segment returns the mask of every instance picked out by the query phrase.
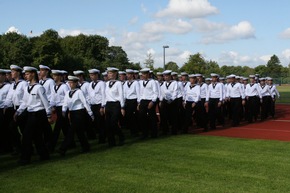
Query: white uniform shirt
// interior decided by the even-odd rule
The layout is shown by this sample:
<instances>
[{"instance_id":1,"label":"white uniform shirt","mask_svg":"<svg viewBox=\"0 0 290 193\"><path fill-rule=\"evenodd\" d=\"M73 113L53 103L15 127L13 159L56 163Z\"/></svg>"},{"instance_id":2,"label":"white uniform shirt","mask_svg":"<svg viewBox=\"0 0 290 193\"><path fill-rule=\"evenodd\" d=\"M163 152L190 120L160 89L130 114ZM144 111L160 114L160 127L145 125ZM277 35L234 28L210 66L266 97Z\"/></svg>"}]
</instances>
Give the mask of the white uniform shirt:
<instances>
[{"instance_id":1,"label":"white uniform shirt","mask_svg":"<svg viewBox=\"0 0 290 193\"><path fill-rule=\"evenodd\" d=\"M177 98L181 98L182 97L183 99L184 95L184 89L183 82L179 81L177 81L178 85Z\"/></svg>"},{"instance_id":2,"label":"white uniform shirt","mask_svg":"<svg viewBox=\"0 0 290 193\"><path fill-rule=\"evenodd\" d=\"M45 94L47 95L48 101L51 101L52 95L54 88L55 84L54 80L50 79L52 78L48 78L44 80L40 80L39 83L43 86L45 90Z\"/></svg>"},{"instance_id":3,"label":"white uniform shirt","mask_svg":"<svg viewBox=\"0 0 290 193\"><path fill-rule=\"evenodd\" d=\"M81 83L78 84L80 85L78 85L80 89L83 93L88 103L89 101L89 93L88 95L89 82L85 81Z\"/></svg>"},{"instance_id":4,"label":"white uniform shirt","mask_svg":"<svg viewBox=\"0 0 290 193\"><path fill-rule=\"evenodd\" d=\"M89 83L88 92L89 98L89 104L91 105L95 105L102 104L100 105L104 106L105 98L105 83L103 81L99 80L95 82L93 81Z\"/></svg>"},{"instance_id":5,"label":"white uniform shirt","mask_svg":"<svg viewBox=\"0 0 290 193\"><path fill-rule=\"evenodd\" d=\"M160 88L161 93L160 97L160 101L166 100L169 101L173 101L178 98L178 82L173 80L169 82L165 81Z\"/></svg>"},{"instance_id":6,"label":"white uniform shirt","mask_svg":"<svg viewBox=\"0 0 290 193\"><path fill-rule=\"evenodd\" d=\"M202 82L203 83L199 84L200 88L200 98L205 99L206 98L206 94L208 91L208 85L207 84Z\"/></svg>"},{"instance_id":7,"label":"white uniform shirt","mask_svg":"<svg viewBox=\"0 0 290 193\"><path fill-rule=\"evenodd\" d=\"M140 86L138 81L133 80L131 81L127 80L123 86L124 96L125 100L128 99L135 99L140 100Z\"/></svg>"},{"instance_id":8,"label":"white uniform shirt","mask_svg":"<svg viewBox=\"0 0 290 193\"><path fill-rule=\"evenodd\" d=\"M5 107L5 101L7 96L10 89L10 86L12 86L8 83L3 83L0 87L0 107L1 109Z\"/></svg>"},{"instance_id":9,"label":"white uniform shirt","mask_svg":"<svg viewBox=\"0 0 290 193\"><path fill-rule=\"evenodd\" d=\"M58 107L63 105L64 99L64 98L66 94L70 89L68 87L66 83L60 83L59 85L55 85L51 96L52 96L51 98L50 105L53 107Z\"/></svg>"},{"instance_id":10,"label":"white uniform shirt","mask_svg":"<svg viewBox=\"0 0 290 193\"><path fill-rule=\"evenodd\" d=\"M258 89L259 85L257 83L251 84L253 83L250 83L246 85L245 94L246 98L247 97L259 96L259 98L262 98L259 88Z\"/></svg>"},{"instance_id":11,"label":"white uniform shirt","mask_svg":"<svg viewBox=\"0 0 290 193\"><path fill-rule=\"evenodd\" d=\"M62 112L66 112L67 110L72 111L84 109L86 109L89 115L92 116L93 116L93 114L89 105L83 93L80 89L73 89L75 90L68 91L65 96L62 108Z\"/></svg>"},{"instance_id":12,"label":"white uniform shirt","mask_svg":"<svg viewBox=\"0 0 290 193\"><path fill-rule=\"evenodd\" d=\"M227 88L227 92L226 97L229 98L237 98L241 97L243 100L245 97L244 92L242 88L242 85L241 84L237 82L238 83L232 83L228 84Z\"/></svg>"},{"instance_id":13,"label":"white uniform shirt","mask_svg":"<svg viewBox=\"0 0 290 193\"><path fill-rule=\"evenodd\" d=\"M274 97L271 91L269 86L267 85L262 86L260 83L259 87L258 87L262 96L262 97L267 96L271 96L273 99Z\"/></svg>"},{"instance_id":14,"label":"white uniform shirt","mask_svg":"<svg viewBox=\"0 0 290 193\"><path fill-rule=\"evenodd\" d=\"M45 109L47 116L50 116L51 115L51 111L49 103L47 97L45 93L46 92L44 88L41 84L35 83L37 84L29 85L24 91L23 101L17 111L18 114L21 114L26 108L28 112L36 112Z\"/></svg>"},{"instance_id":15,"label":"white uniform shirt","mask_svg":"<svg viewBox=\"0 0 290 193\"><path fill-rule=\"evenodd\" d=\"M158 95L158 91L157 86L155 80L150 80L150 79L148 80L141 80L139 81L140 91L140 100L150 100L154 102L156 102ZM138 102L140 102L139 100Z\"/></svg>"},{"instance_id":16,"label":"white uniform shirt","mask_svg":"<svg viewBox=\"0 0 290 193\"><path fill-rule=\"evenodd\" d=\"M9 91L6 98L5 105L4 103L5 108L12 107L16 108L16 107L20 106L23 100L24 92L26 89L28 85L28 83L27 82L23 80L19 80L16 84L15 82L11 84Z\"/></svg>"},{"instance_id":17,"label":"white uniform shirt","mask_svg":"<svg viewBox=\"0 0 290 193\"><path fill-rule=\"evenodd\" d=\"M121 82L116 80L112 80L114 81L110 81L106 82L105 93L105 105L108 102L115 102L119 101L122 109L123 107L124 109L124 99L123 86Z\"/></svg>"},{"instance_id":18,"label":"white uniform shirt","mask_svg":"<svg viewBox=\"0 0 290 193\"><path fill-rule=\"evenodd\" d=\"M158 98L160 98L161 92L161 87L159 82L157 81L159 80L154 80L156 84L156 87L158 91Z\"/></svg>"},{"instance_id":19,"label":"white uniform shirt","mask_svg":"<svg viewBox=\"0 0 290 193\"><path fill-rule=\"evenodd\" d=\"M213 83L209 84L208 89L208 91L206 97L206 101L209 101L209 98L219 99L221 103L222 100L223 102L223 90L222 83L221 83L215 82L217 83Z\"/></svg>"},{"instance_id":20,"label":"white uniform shirt","mask_svg":"<svg viewBox=\"0 0 290 193\"><path fill-rule=\"evenodd\" d=\"M272 95L275 96L277 95L278 98L280 98L280 95L276 87L276 85L269 85Z\"/></svg>"},{"instance_id":21,"label":"white uniform shirt","mask_svg":"<svg viewBox=\"0 0 290 193\"><path fill-rule=\"evenodd\" d=\"M185 90L184 94L185 92L184 101L187 102L193 102L198 103L196 102L200 101L200 92L201 90L200 85L195 85L187 84L184 89Z\"/></svg>"}]
</instances>

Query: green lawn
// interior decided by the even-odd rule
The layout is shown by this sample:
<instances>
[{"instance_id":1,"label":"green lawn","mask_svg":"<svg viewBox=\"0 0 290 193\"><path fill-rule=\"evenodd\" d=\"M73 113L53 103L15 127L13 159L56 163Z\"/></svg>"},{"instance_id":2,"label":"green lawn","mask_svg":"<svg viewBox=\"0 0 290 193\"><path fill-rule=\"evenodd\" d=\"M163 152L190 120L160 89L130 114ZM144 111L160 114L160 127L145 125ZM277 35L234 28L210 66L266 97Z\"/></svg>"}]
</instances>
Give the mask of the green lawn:
<instances>
[{"instance_id":1,"label":"green lawn","mask_svg":"<svg viewBox=\"0 0 290 193\"><path fill-rule=\"evenodd\" d=\"M124 146L111 149L93 144L93 152L82 155L72 151L64 158L60 158L55 154L50 162L36 163L24 167L16 166L15 160L8 156L0 157L0 193L24 193L47 193L110 192L114 193L127 192L164 192L168 193L175 192L183 193L188 192L236 192L275 192L279 193L290 192L290 143L277 141L255 140L189 135L177 136L128 144Z\"/></svg>"},{"instance_id":2,"label":"green lawn","mask_svg":"<svg viewBox=\"0 0 290 193\"><path fill-rule=\"evenodd\" d=\"M280 86L277 86L277 88L280 94L280 97L281 98L277 99L277 103L290 103L290 85L284 85Z\"/></svg>"}]
</instances>

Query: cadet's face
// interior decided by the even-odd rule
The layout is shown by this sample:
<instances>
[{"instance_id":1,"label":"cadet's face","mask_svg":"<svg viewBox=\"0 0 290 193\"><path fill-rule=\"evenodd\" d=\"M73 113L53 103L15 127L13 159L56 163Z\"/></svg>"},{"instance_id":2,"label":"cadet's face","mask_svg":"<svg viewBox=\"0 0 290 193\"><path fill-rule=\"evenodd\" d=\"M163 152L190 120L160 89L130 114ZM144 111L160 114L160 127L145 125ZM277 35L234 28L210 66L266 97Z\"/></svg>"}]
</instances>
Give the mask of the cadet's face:
<instances>
[{"instance_id":1,"label":"cadet's face","mask_svg":"<svg viewBox=\"0 0 290 193\"><path fill-rule=\"evenodd\" d=\"M164 80L167 81L171 80L171 75L164 75Z\"/></svg>"},{"instance_id":2,"label":"cadet's face","mask_svg":"<svg viewBox=\"0 0 290 193\"><path fill-rule=\"evenodd\" d=\"M77 82L73 81L68 81L69 85L71 89L75 89L77 85Z\"/></svg>"},{"instance_id":3,"label":"cadet's face","mask_svg":"<svg viewBox=\"0 0 290 193\"><path fill-rule=\"evenodd\" d=\"M34 76L34 73L30 72L25 72L25 78L28 82L29 81L33 80Z\"/></svg>"},{"instance_id":4,"label":"cadet's face","mask_svg":"<svg viewBox=\"0 0 290 193\"><path fill-rule=\"evenodd\" d=\"M160 82L161 81L163 80L163 76L159 75L158 74L157 78Z\"/></svg>"},{"instance_id":5,"label":"cadet's face","mask_svg":"<svg viewBox=\"0 0 290 193\"><path fill-rule=\"evenodd\" d=\"M217 81L217 77L212 77L212 82L216 82Z\"/></svg>"},{"instance_id":6,"label":"cadet's face","mask_svg":"<svg viewBox=\"0 0 290 193\"><path fill-rule=\"evenodd\" d=\"M91 80L94 81L98 78L97 75L98 74L89 74Z\"/></svg>"},{"instance_id":7,"label":"cadet's face","mask_svg":"<svg viewBox=\"0 0 290 193\"><path fill-rule=\"evenodd\" d=\"M119 80L122 81L124 81L126 79L126 75L120 74L119 76Z\"/></svg>"},{"instance_id":8,"label":"cadet's face","mask_svg":"<svg viewBox=\"0 0 290 193\"><path fill-rule=\"evenodd\" d=\"M116 72L113 72L109 71L108 74L108 78L109 80L116 79Z\"/></svg>"},{"instance_id":9,"label":"cadet's face","mask_svg":"<svg viewBox=\"0 0 290 193\"><path fill-rule=\"evenodd\" d=\"M3 83L5 81L6 77L6 75L1 73L0 76L0 83Z\"/></svg>"},{"instance_id":10,"label":"cadet's face","mask_svg":"<svg viewBox=\"0 0 290 193\"><path fill-rule=\"evenodd\" d=\"M186 81L187 79L187 77L185 76L181 76L181 81Z\"/></svg>"},{"instance_id":11,"label":"cadet's face","mask_svg":"<svg viewBox=\"0 0 290 193\"><path fill-rule=\"evenodd\" d=\"M189 80L191 84L195 84L195 80L197 79L194 78L189 78Z\"/></svg>"},{"instance_id":12,"label":"cadet's face","mask_svg":"<svg viewBox=\"0 0 290 193\"><path fill-rule=\"evenodd\" d=\"M45 69L40 69L39 76L41 78L43 78L47 76L48 71Z\"/></svg>"},{"instance_id":13,"label":"cadet's face","mask_svg":"<svg viewBox=\"0 0 290 193\"><path fill-rule=\"evenodd\" d=\"M128 79L130 80L133 79L133 74L129 73L126 74L127 78Z\"/></svg>"},{"instance_id":14,"label":"cadet's face","mask_svg":"<svg viewBox=\"0 0 290 193\"><path fill-rule=\"evenodd\" d=\"M19 76L19 72L15 70L11 70L11 75L13 79L20 77Z\"/></svg>"},{"instance_id":15,"label":"cadet's face","mask_svg":"<svg viewBox=\"0 0 290 193\"><path fill-rule=\"evenodd\" d=\"M59 75L53 74L52 77L54 80L55 81L60 81L61 76Z\"/></svg>"},{"instance_id":16,"label":"cadet's face","mask_svg":"<svg viewBox=\"0 0 290 193\"><path fill-rule=\"evenodd\" d=\"M142 76L143 79L148 79L149 77L149 73L143 73Z\"/></svg>"}]
</instances>

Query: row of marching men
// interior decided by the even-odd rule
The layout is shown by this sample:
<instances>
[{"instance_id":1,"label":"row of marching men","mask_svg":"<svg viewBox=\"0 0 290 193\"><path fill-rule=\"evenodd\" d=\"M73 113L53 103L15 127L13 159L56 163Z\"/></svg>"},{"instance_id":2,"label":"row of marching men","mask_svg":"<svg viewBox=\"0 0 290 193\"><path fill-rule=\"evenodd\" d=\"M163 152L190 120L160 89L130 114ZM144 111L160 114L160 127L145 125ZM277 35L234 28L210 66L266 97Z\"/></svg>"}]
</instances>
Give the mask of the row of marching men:
<instances>
[{"instance_id":1,"label":"row of marching men","mask_svg":"<svg viewBox=\"0 0 290 193\"><path fill-rule=\"evenodd\" d=\"M262 78L257 84L254 76L249 77L251 83L245 84L238 83L234 74L227 77L228 83L224 84L220 82L218 74L211 74L211 83L205 84L202 74L193 74L181 73L181 80L176 82L177 74L167 70L162 73L157 73L157 80L152 79L151 69L145 68L140 70L140 79L136 76L139 72L129 69L123 72L115 68L108 68L103 76L105 80L100 80L100 71L96 69L88 70L92 82L85 82L84 71L74 71L74 76L68 76L66 81L65 72L60 70L50 70L49 66L39 65L40 71L33 67L21 67L14 65L10 65L13 82L5 82L5 70L0 71L1 98L0 102L1 116L1 122L5 123L1 130L1 148L5 150L12 147L21 154L19 164L26 164L30 162L34 143L41 160L49 159L49 152L55 149L61 129L64 136L58 152L63 156L70 147L75 146L74 135L77 135L84 153L90 151L90 145L88 139L96 137L96 131L99 135L99 144L108 141L109 146L123 145L125 138L120 126L126 125L133 136L137 136L141 133L142 140L150 137L154 138L158 136L158 118L155 111L159 109L160 119L160 134L167 135L170 131L172 134L187 133L194 119L198 126L204 128L205 131L216 128L216 121L224 125L225 111L231 117L233 126L237 126L240 122L241 112L244 111L249 122L257 119L259 111L258 105L262 104L261 118L265 119L275 101L275 96L279 95L270 78L268 86ZM58 115L53 131L51 127L52 120L51 116L52 112ZM25 81L21 78L24 70ZM53 79L47 77L51 74Z\"/></svg>"}]
</instances>

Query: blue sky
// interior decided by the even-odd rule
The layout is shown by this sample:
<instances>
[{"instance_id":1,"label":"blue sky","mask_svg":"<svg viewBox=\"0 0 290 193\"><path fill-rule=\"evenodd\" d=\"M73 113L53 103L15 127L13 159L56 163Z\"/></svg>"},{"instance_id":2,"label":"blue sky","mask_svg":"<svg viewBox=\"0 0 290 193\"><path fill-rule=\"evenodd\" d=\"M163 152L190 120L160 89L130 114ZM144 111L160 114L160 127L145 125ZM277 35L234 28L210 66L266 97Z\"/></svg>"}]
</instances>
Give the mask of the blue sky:
<instances>
[{"instance_id":1,"label":"blue sky","mask_svg":"<svg viewBox=\"0 0 290 193\"><path fill-rule=\"evenodd\" d=\"M122 46L127 53L130 61L143 63L149 52L153 55L155 62L155 68L163 65L163 45L169 45L170 48L166 49L166 61L175 61L180 66L186 62L189 55L198 52L202 53L205 58L217 61L221 65L246 65L254 67L261 64L266 64L271 55L277 54L283 65L287 66L290 62L290 0L281 0L277 1L269 0L166 0L72 0L28 0L24 1L8 0L0 0L0 34L16 30L20 33L30 36L35 36L50 28L57 30L61 36L74 35L81 33L102 35L108 38L111 45ZM28 33L32 30L32 34Z\"/></svg>"}]
</instances>

